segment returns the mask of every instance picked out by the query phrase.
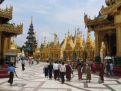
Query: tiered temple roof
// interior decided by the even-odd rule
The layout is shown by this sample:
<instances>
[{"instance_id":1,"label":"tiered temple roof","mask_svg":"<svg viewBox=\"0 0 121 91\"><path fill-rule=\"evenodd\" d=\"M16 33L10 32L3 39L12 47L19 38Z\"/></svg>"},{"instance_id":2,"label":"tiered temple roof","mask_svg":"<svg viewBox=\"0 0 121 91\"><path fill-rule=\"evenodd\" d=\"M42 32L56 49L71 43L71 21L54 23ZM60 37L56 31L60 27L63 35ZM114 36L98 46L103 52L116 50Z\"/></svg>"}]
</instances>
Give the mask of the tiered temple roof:
<instances>
[{"instance_id":1,"label":"tiered temple roof","mask_svg":"<svg viewBox=\"0 0 121 91\"><path fill-rule=\"evenodd\" d=\"M13 7L11 6L10 8L6 7L6 9L0 9L0 17L3 18L11 20L12 18Z\"/></svg>"},{"instance_id":2,"label":"tiered temple roof","mask_svg":"<svg viewBox=\"0 0 121 91\"><path fill-rule=\"evenodd\" d=\"M89 31L92 31L99 30L99 31L115 29L114 19L114 15L119 13L121 12L117 12L119 11L117 10L121 8L121 0L107 0L106 2L107 6L106 7L102 6L101 10L99 11L99 15L93 19L90 19L88 15L85 14L84 17L84 21L86 26L88 27Z\"/></svg>"}]
</instances>

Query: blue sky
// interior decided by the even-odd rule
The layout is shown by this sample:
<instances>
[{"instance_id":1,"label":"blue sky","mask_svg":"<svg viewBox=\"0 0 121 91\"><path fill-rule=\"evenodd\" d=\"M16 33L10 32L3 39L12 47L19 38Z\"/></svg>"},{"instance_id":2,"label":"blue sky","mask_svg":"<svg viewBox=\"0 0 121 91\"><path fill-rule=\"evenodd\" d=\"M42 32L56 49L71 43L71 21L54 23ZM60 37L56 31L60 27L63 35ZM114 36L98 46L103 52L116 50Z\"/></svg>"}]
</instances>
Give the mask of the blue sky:
<instances>
[{"instance_id":1,"label":"blue sky","mask_svg":"<svg viewBox=\"0 0 121 91\"><path fill-rule=\"evenodd\" d=\"M10 21L13 23L18 23L16 24L23 23L24 25L24 27L23 34L18 36L17 37L15 40L18 45L23 45L26 40L27 33L29 28L31 17L32 15L33 19L34 29L36 31L37 39L39 43L39 46L44 40L44 36L46 36L46 39L49 41L53 41L53 33L57 33L59 37L59 39L61 42L65 35L65 33L68 33L68 31L73 35L75 31L75 27L79 27L81 31L82 31L84 36L86 36L86 31L83 19L84 13L88 14L91 18L98 15L98 12L102 6L103 5L105 5L105 0L5 0L1 6L3 8L7 6L13 6L13 19Z\"/></svg>"}]
</instances>

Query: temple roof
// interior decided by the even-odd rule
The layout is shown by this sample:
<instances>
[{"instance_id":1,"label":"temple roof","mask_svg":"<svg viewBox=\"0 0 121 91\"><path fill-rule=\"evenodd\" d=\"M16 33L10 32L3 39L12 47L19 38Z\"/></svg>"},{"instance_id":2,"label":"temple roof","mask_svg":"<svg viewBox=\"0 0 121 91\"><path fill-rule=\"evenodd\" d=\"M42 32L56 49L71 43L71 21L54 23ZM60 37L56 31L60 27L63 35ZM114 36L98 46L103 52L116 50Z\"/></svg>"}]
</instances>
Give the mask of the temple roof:
<instances>
[{"instance_id":1,"label":"temple roof","mask_svg":"<svg viewBox=\"0 0 121 91\"><path fill-rule=\"evenodd\" d=\"M100 11L101 14L104 15L111 15L115 13L116 13L118 8L121 7L121 0L115 0L116 2L115 3L111 5L106 7L102 7Z\"/></svg>"},{"instance_id":2,"label":"temple roof","mask_svg":"<svg viewBox=\"0 0 121 91\"><path fill-rule=\"evenodd\" d=\"M90 19L88 15L85 14L84 17L85 26L89 27L89 26L93 27L94 26L103 24L104 25L109 24L113 24L113 20L112 20L114 16L114 15L118 13L118 8L121 7L121 0L115 0L115 3L114 3L110 5L105 7L103 5L100 11L99 10L99 15L93 19Z\"/></svg>"},{"instance_id":3,"label":"temple roof","mask_svg":"<svg viewBox=\"0 0 121 91\"><path fill-rule=\"evenodd\" d=\"M0 31L10 33L17 34L21 34L23 31L23 24L18 25L10 24L0 24Z\"/></svg>"}]
</instances>

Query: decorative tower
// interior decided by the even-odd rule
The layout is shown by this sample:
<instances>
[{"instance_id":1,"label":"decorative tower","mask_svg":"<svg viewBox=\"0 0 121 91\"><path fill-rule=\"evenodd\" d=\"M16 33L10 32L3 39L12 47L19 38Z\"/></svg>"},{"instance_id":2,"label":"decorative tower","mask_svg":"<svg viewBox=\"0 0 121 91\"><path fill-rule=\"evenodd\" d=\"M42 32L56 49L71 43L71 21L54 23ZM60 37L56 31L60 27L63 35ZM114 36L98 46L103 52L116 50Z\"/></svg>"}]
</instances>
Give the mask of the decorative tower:
<instances>
[{"instance_id":1,"label":"decorative tower","mask_svg":"<svg viewBox=\"0 0 121 91\"><path fill-rule=\"evenodd\" d=\"M77 31L77 33L75 37L74 44L75 45L73 55L75 60L76 58L77 60L77 58L81 60L83 59L83 49L84 51L83 41L82 32L81 31Z\"/></svg>"},{"instance_id":2,"label":"decorative tower","mask_svg":"<svg viewBox=\"0 0 121 91\"><path fill-rule=\"evenodd\" d=\"M24 49L26 56L33 56L33 52L34 52L37 46L37 43L35 34L33 26L32 20L31 18L31 23L29 29L27 39L26 37L27 40L25 44L25 48Z\"/></svg>"},{"instance_id":3,"label":"decorative tower","mask_svg":"<svg viewBox=\"0 0 121 91\"><path fill-rule=\"evenodd\" d=\"M87 61L93 61L94 59L94 43L91 37L90 32L88 32L87 35L86 50L87 54Z\"/></svg>"}]
</instances>

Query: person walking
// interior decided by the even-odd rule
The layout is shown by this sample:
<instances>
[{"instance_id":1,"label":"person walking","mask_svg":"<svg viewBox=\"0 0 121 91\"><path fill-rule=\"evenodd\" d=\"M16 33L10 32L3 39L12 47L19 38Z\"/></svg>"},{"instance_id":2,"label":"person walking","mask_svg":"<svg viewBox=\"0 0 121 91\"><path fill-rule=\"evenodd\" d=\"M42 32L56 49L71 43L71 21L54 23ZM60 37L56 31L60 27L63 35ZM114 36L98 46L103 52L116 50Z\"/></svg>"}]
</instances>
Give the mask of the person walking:
<instances>
[{"instance_id":1,"label":"person walking","mask_svg":"<svg viewBox=\"0 0 121 91\"><path fill-rule=\"evenodd\" d=\"M9 82L11 87L13 83L14 74L14 72L17 77L18 77L16 73L15 68L12 63L11 65L10 63L10 66L8 68L9 77L8 84Z\"/></svg>"},{"instance_id":2,"label":"person walking","mask_svg":"<svg viewBox=\"0 0 121 91\"><path fill-rule=\"evenodd\" d=\"M52 63L50 61L50 65L49 63L48 67L49 79L52 80L53 67Z\"/></svg>"},{"instance_id":3,"label":"person walking","mask_svg":"<svg viewBox=\"0 0 121 91\"><path fill-rule=\"evenodd\" d=\"M55 63L53 64L54 76L55 81L58 77L59 75L59 66L57 62L55 60Z\"/></svg>"},{"instance_id":4,"label":"person walking","mask_svg":"<svg viewBox=\"0 0 121 91\"><path fill-rule=\"evenodd\" d=\"M62 62L62 64L60 68L60 71L61 81L62 85L65 81L65 78L64 77L66 72L66 68L64 64L64 62Z\"/></svg>"},{"instance_id":5,"label":"person walking","mask_svg":"<svg viewBox=\"0 0 121 91\"><path fill-rule=\"evenodd\" d=\"M22 57L21 59L22 71L26 70L25 69L25 59Z\"/></svg>"},{"instance_id":6,"label":"person walking","mask_svg":"<svg viewBox=\"0 0 121 91\"><path fill-rule=\"evenodd\" d=\"M58 80L60 80L60 70L61 62L59 60L58 65Z\"/></svg>"},{"instance_id":7,"label":"person walking","mask_svg":"<svg viewBox=\"0 0 121 91\"><path fill-rule=\"evenodd\" d=\"M91 76L91 66L88 64L86 64L86 82L90 81L89 82L90 84Z\"/></svg>"},{"instance_id":8,"label":"person walking","mask_svg":"<svg viewBox=\"0 0 121 91\"><path fill-rule=\"evenodd\" d=\"M86 72L86 63L83 63L82 72L82 74L85 74Z\"/></svg>"},{"instance_id":9,"label":"person walking","mask_svg":"<svg viewBox=\"0 0 121 91\"><path fill-rule=\"evenodd\" d=\"M45 78L48 77L48 65L49 65L48 61L47 61L44 66L43 70L45 75Z\"/></svg>"},{"instance_id":10,"label":"person walking","mask_svg":"<svg viewBox=\"0 0 121 91\"><path fill-rule=\"evenodd\" d=\"M110 64L111 63L107 62L106 67L106 74L109 78L110 74Z\"/></svg>"},{"instance_id":11,"label":"person walking","mask_svg":"<svg viewBox=\"0 0 121 91\"><path fill-rule=\"evenodd\" d=\"M81 80L82 80L82 74L81 67L82 69L81 64L80 62L77 66L78 75L78 79Z\"/></svg>"},{"instance_id":12,"label":"person walking","mask_svg":"<svg viewBox=\"0 0 121 91\"><path fill-rule=\"evenodd\" d=\"M110 65L110 77L114 76L113 75L113 65L111 61L109 65Z\"/></svg>"},{"instance_id":13,"label":"person walking","mask_svg":"<svg viewBox=\"0 0 121 91\"><path fill-rule=\"evenodd\" d=\"M32 60L33 59L29 58L28 59L29 66L33 65L32 64Z\"/></svg>"},{"instance_id":14,"label":"person walking","mask_svg":"<svg viewBox=\"0 0 121 91\"><path fill-rule=\"evenodd\" d=\"M105 67L104 69L104 64L102 63L100 63L99 72L99 83L104 83L104 71Z\"/></svg>"},{"instance_id":15,"label":"person walking","mask_svg":"<svg viewBox=\"0 0 121 91\"><path fill-rule=\"evenodd\" d=\"M69 62L66 66L66 77L67 81L70 81L71 79L72 69L72 67Z\"/></svg>"}]
</instances>

